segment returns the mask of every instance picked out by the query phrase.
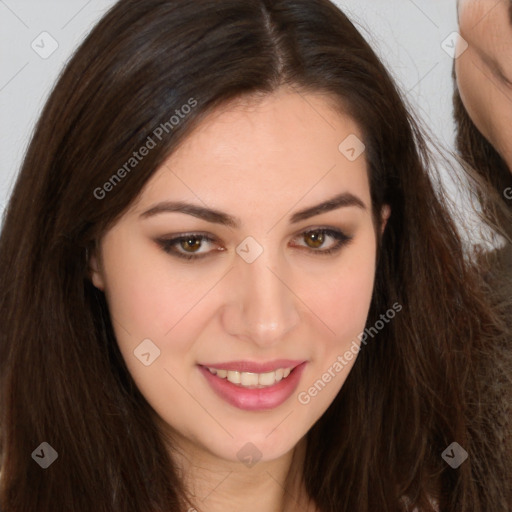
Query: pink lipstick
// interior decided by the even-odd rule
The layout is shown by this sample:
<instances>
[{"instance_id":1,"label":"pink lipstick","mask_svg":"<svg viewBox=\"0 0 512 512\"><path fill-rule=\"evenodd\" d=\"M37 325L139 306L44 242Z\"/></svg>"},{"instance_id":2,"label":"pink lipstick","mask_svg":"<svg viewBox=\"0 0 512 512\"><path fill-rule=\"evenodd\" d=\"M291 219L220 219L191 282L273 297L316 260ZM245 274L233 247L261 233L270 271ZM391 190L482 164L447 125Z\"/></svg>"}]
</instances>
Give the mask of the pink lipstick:
<instances>
[{"instance_id":1,"label":"pink lipstick","mask_svg":"<svg viewBox=\"0 0 512 512\"><path fill-rule=\"evenodd\" d=\"M279 406L291 396L298 386L303 371L308 361L300 360L286 360L282 359L263 363L244 361L235 361L223 363L211 363L198 365L200 370L215 393L221 398L233 406L243 410L256 411L269 410Z\"/></svg>"}]
</instances>

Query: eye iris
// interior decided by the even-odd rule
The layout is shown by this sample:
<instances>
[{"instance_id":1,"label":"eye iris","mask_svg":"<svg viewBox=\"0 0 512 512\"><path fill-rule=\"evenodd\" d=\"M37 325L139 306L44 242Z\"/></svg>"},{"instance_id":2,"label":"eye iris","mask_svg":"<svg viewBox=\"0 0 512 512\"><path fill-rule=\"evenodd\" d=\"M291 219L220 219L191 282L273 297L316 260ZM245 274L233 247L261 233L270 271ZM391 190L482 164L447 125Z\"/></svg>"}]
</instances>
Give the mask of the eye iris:
<instances>
[{"instance_id":1,"label":"eye iris","mask_svg":"<svg viewBox=\"0 0 512 512\"><path fill-rule=\"evenodd\" d=\"M321 232L311 232L306 234L305 235L305 240L308 246L312 247L313 248L318 248L322 246L324 242L324 234Z\"/></svg>"},{"instance_id":2,"label":"eye iris","mask_svg":"<svg viewBox=\"0 0 512 512\"><path fill-rule=\"evenodd\" d=\"M185 251L190 252L195 252L195 250L199 249L201 245L201 239L198 237L189 237L185 239L184 239L180 242L181 246Z\"/></svg>"}]
</instances>

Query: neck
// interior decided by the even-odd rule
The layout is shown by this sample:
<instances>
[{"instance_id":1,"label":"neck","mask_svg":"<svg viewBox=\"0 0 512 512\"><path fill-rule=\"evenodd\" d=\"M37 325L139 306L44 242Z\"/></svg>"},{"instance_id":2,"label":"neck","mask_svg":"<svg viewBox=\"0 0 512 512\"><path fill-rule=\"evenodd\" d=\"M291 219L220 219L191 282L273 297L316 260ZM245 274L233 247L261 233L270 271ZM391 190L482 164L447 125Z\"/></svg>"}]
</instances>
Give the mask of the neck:
<instances>
[{"instance_id":1,"label":"neck","mask_svg":"<svg viewBox=\"0 0 512 512\"><path fill-rule=\"evenodd\" d=\"M242 463L222 459L194 444L187 439L178 436L174 432L173 438L172 457L182 477L185 488L202 512L228 512L242 510L246 512L289 512L300 510L305 512L315 510L308 498L302 483L302 472L304 461L306 442L305 437L291 450L277 459L266 461L259 461L250 468Z\"/></svg>"}]
</instances>

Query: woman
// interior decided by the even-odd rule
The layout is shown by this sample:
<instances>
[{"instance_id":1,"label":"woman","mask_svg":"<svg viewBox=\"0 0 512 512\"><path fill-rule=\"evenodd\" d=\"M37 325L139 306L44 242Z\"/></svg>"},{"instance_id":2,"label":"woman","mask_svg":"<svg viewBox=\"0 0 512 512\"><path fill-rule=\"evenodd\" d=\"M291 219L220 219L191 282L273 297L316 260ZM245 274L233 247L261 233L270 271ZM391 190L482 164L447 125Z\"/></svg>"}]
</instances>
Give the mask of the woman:
<instances>
[{"instance_id":1,"label":"woman","mask_svg":"<svg viewBox=\"0 0 512 512\"><path fill-rule=\"evenodd\" d=\"M500 223L503 240L497 249L487 253L480 258L486 280L493 291L493 300L512 330L512 178L512 144L511 140L512 106L511 82L512 72L512 0L489 1L459 0L458 13L461 35L468 44L467 50L455 61L454 70L455 87L454 100L454 109L457 132L457 147L461 156L480 176L489 186L485 193L479 194L485 219L490 224ZM493 344L494 349L481 364L490 369L487 377L488 387L484 394L486 399L478 406L486 411L489 425L485 428L489 433L489 443L502 446L505 453L512 454L512 376L512 335Z\"/></svg>"},{"instance_id":2,"label":"woman","mask_svg":"<svg viewBox=\"0 0 512 512\"><path fill-rule=\"evenodd\" d=\"M377 510L466 511L505 510L506 475L494 464L479 417L469 403L480 395L483 385L472 369L503 329L487 302L446 208L429 178L426 145L384 67L348 19L327 0L278 1L122 0L107 13L72 58L43 111L11 199L0 243L2 342L0 347L2 460L0 503L4 511L33 510L199 511L236 510L373 511Z\"/></svg>"}]
</instances>

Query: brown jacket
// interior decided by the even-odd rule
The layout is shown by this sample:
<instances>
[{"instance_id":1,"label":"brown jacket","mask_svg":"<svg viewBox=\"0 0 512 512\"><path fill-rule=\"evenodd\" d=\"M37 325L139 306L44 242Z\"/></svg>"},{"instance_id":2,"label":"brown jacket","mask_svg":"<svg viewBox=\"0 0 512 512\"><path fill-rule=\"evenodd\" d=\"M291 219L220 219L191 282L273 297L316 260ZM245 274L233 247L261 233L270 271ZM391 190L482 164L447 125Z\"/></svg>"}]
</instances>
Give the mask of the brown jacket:
<instances>
[{"instance_id":1,"label":"brown jacket","mask_svg":"<svg viewBox=\"0 0 512 512\"><path fill-rule=\"evenodd\" d=\"M505 334L497 338L494 344L485 347L477 357L475 367L482 384L482 392L480 398L471 395L473 390L469 390L468 400L469 424L474 426L474 455L472 459L477 485L481 483L494 498L493 503L500 503L499 512L512 511L512 244L492 253L492 270L485 277L494 304L498 313L507 328Z\"/></svg>"}]
</instances>

